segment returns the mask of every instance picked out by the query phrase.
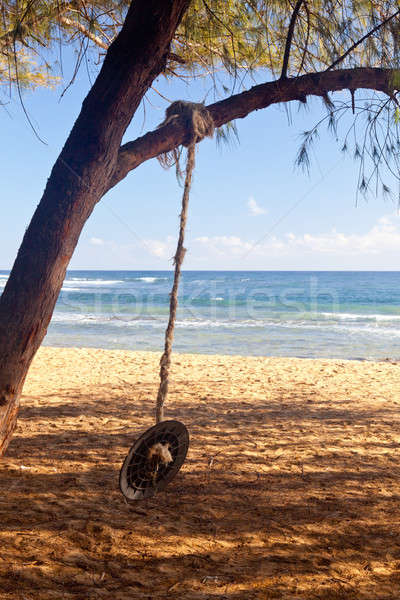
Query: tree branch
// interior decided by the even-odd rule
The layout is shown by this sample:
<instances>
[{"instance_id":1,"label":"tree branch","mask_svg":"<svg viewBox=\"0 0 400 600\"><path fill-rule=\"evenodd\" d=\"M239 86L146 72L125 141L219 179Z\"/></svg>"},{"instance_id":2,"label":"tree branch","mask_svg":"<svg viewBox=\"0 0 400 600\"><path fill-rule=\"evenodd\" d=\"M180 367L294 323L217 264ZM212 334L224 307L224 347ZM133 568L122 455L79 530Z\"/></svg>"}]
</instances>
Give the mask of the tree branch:
<instances>
[{"instance_id":1,"label":"tree branch","mask_svg":"<svg viewBox=\"0 0 400 600\"><path fill-rule=\"evenodd\" d=\"M98 46L106 50L109 48L109 44L104 42L101 38L89 30L89 29L79 22L64 16L59 16L59 22L63 25L67 27L71 28L75 31L79 31L86 37L92 41Z\"/></svg>"},{"instance_id":2,"label":"tree branch","mask_svg":"<svg viewBox=\"0 0 400 600\"><path fill-rule=\"evenodd\" d=\"M186 60L184 59L180 56L173 52L168 52L167 57L170 60L176 62L180 64L186 64Z\"/></svg>"},{"instance_id":3,"label":"tree branch","mask_svg":"<svg viewBox=\"0 0 400 600\"><path fill-rule=\"evenodd\" d=\"M392 83L394 75L400 71L394 69L374 68L355 68L349 69L322 72L305 75L292 79L278 80L255 86L244 92L207 106L216 126L219 127L232 120L245 117L251 112L265 108L273 104L297 100L304 101L305 97L310 95L325 97L328 92L335 92L344 89L350 89L355 90L360 88L383 92L389 96L393 94ZM119 151L115 170L111 177L108 189L112 188L130 172L144 162L162 153L171 151L183 142L187 133L183 119L174 119L174 121L135 140L122 145Z\"/></svg>"},{"instance_id":4,"label":"tree branch","mask_svg":"<svg viewBox=\"0 0 400 600\"><path fill-rule=\"evenodd\" d=\"M285 47L282 69L280 78L283 80L287 78L287 72L289 60L291 45L294 33L294 30L297 17L299 11L304 0L297 0L295 7L292 14L289 26L286 40Z\"/></svg>"},{"instance_id":5,"label":"tree branch","mask_svg":"<svg viewBox=\"0 0 400 600\"><path fill-rule=\"evenodd\" d=\"M304 46L303 53L300 65L297 74L297 76L299 76L304 66L306 55L309 51L308 47L309 43L310 34L311 28L310 13L307 2L306 0L304 2L304 6L306 13L307 30L305 43Z\"/></svg>"}]
</instances>

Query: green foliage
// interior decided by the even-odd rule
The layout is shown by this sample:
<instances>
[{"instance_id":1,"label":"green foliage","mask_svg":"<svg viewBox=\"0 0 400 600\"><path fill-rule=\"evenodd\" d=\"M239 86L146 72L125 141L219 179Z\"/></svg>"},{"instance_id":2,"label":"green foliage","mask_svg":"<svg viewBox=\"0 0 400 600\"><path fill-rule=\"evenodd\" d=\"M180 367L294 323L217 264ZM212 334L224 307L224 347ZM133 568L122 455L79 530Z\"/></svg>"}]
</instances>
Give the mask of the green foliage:
<instances>
[{"instance_id":1,"label":"green foliage","mask_svg":"<svg viewBox=\"0 0 400 600\"><path fill-rule=\"evenodd\" d=\"M185 59L189 68L214 70L223 68L229 75L237 77L240 69L252 70L266 67L275 77L280 75L290 20L293 12L294 2L285 0L194 0L174 41L174 51ZM292 77L304 73L327 69L358 40L397 11L400 4L384 0L343 2L319 0L310 0L302 2L297 18L291 43L288 76ZM399 59L398 45L400 26L398 17L369 36L340 63L340 68L358 66L397 66Z\"/></svg>"},{"instance_id":2,"label":"green foliage","mask_svg":"<svg viewBox=\"0 0 400 600\"><path fill-rule=\"evenodd\" d=\"M395 70L392 75L391 82L391 88L393 91L396 90L400 90L400 71L396 70Z\"/></svg>"},{"instance_id":3,"label":"green foliage","mask_svg":"<svg viewBox=\"0 0 400 600\"><path fill-rule=\"evenodd\" d=\"M397 176L400 172L400 114L396 94L400 89L400 65L399 50L400 28L400 0L346 0L342 2L334 0L199 0L193 0L174 36L164 76L169 78L178 77L189 81L195 77L208 77L215 96L241 90L258 72L262 72L263 79L281 77L284 55L288 56L287 77L327 70L355 67L386 67L394 70L388 89L388 97L372 97L365 106L356 105L353 89L349 101L330 98L324 90L319 90L328 115L303 137L296 163L307 170L310 164L309 151L318 134L318 127L323 121L338 140L338 125L343 115L351 110L354 116L354 123L344 135L343 152L347 150L353 138L354 158L360 162L359 190L366 192L373 176L385 195L389 187L381 180L380 166L384 165L388 172ZM73 45L77 51L77 69L88 52L96 52L99 64L108 47L120 30L129 4L128 0L6 0L1 2L0 39L0 82L5 89L54 85L59 75L59 54L63 45ZM217 139L222 142L237 136L234 124L228 124L217 132ZM371 165L371 174L366 176L367 164ZM295 6L298 10L296 19L293 18ZM289 34L291 21L293 34Z\"/></svg>"},{"instance_id":4,"label":"green foliage","mask_svg":"<svg viewBox=\"0 0 400 600\"><path fill-rule=\"evenodd\" d=\"M59 79L59 56L61 45L74 44L80 53L87 50L89 46L98 48L104 53L111 41L117 34L122 24L126 8L122 4L107 0L92 0L88 3L77 0L63 2L58 0L1 0L0 36L0 80L2 84L17 85L21 87L33 87L45 85L54 85Z\"/></svg>"},{"instance_id":5,"label":"green foliage","mask_svg":"<svg viewBox=\"0 0 400 600\"><path fill-rule=\"evenodd\" d=\"M210 76L216 88L220 77L226 86L227 77L231 79L230 86L241 86L245 75L263 68L276 77L280 74L289 25L294 5L293 1L283 0L193 0L174 38L166 75L183 77ZM0 37L0 75L2 82L34 86L55 82L50 74L57 75L58 53L62 44L75 44L80 56L85 52L93 49L102 56L119 31L129 4L128 0L74 0L70 1L38 0L3 0L1 4ZM300 7L291 42L288 75L290 77L327 68L368 32L384 21L398 9L400 3L384 0L352 0L338 3L334 0L305 0ZM379 66L398 67L400 20L396 18L391 20L358 45L338 64L338 68L354 66ZM400 88L397 76L394 87Z\"/></svg>"},{"instance_id":6,"label":"green foliage","mask_svg":"<svg viewBox=\"0 0 400 600\"><path fill-rule=\"evenodd\" d=\"M232 144L239 141L239 137L235 121L229 121L224 125L216 129L215 133L217 144Z\"/></svg>"}]
</instances>

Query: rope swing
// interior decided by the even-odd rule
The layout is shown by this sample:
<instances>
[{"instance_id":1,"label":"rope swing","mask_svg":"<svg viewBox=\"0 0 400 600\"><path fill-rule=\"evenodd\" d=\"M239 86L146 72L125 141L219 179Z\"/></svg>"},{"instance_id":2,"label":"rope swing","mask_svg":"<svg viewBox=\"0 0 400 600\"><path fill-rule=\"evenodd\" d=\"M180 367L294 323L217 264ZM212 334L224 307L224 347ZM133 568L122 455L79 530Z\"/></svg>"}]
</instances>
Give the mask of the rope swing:
<instances>
[{"instance_id":1,"label":"rope swing","mask_svg":"<svg viewBox=\"0 0 400 600\"><path fill-rule=\"evenodd\" d=\"M187 133L182 145L187 147L187 155L184 186L180 216L179 233L176 251L174 257L174 279L170 295L169 318L165 334L164 351L160 360L160 381L156 401L156 425L144 433L134 444L125 460L120 473L120 489L126 498L137 499L149 497L164 488L180 469L186 457L189 443L189 435L185 426L178 421L164 421L164 406L168 393L172 348L178 303L178 292L182 266L186 251L184 241L192 176L195 165L195 145L207 136L212 137L214 133L214 122L209 112L203 104L181 101L175 101L167 108L164 120L159 127L163 126L178 118L184 119ZM158 158L163 167L168 168L175 164L178 177L182 175L179 165L180 151L176 148L169 153L162 154Z\"/></svg>"}]
</instances>

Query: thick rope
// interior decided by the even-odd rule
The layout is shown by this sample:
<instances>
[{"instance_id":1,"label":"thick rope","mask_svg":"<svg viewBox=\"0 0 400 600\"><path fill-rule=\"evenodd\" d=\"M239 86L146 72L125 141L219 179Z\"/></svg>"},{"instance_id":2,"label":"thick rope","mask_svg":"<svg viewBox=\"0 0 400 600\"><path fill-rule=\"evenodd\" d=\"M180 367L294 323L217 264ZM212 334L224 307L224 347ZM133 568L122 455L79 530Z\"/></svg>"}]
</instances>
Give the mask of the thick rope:
<instances>
[{"instance_id":1,"label":"thick rope","mask_svg":"<svg viewBox=\"0 0 400 600\"><path fill-rule=\"evenodd\" d=\"M160 381L156 403L156 424L164 420L164 404L168 393L172 346L178 301L178 290L182 264L185 256L186 250L183 245L184 243L185 229L187 218L187 214L192 175L195 164L195 140L188 147L188 152L186 166L184 189L182 197L182 207L180 217L180 223L179 236L174 261L175 268L173 285L170 297L170 308L169 319L165 335L165 342L164 351L160 361Z\"/></svg>"}]
</instances>

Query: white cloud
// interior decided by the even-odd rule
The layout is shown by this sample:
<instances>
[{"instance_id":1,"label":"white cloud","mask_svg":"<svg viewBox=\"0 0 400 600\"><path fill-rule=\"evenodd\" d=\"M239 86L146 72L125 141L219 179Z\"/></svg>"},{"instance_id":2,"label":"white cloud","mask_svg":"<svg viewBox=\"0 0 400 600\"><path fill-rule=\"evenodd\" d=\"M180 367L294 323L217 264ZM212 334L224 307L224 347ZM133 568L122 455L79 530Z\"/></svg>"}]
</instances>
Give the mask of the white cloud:
<instances>
[{"instance_id":1,"label":"white cloud","mask_svg":"<svg viewBox=\"0 0 400 600\"><path fill-rule=\"evenodd\" d=\"M296 257L299 253L306 254L311 253L338 256L382 254L386 252L400 252L400 218L396 215L382 217L368 232L361 234L346 234L333 229L328 233L314 234L306 233L299 235L288 233L281 237L273 236L257 241L247 241L235 236L227 236L199 237L194 240L196 244L208 249L209 253L224 256L236 257L240 255L251 254L255 256L268 258L274 255Z\"/></svg>"},{"instance_id":2,"label":"white cloud","mask_svg":"<svg viewBox=\"0 0 400 600\"><path fill-rule=\"evenodd\" d=\"M272 235L259 239L243 238L237 235L204 235L187 239L185 246L189 249L184 263L186 269L249 269L273 269L278 268L300 269L327 268L342 269L370 269L374 268L399 269L398 257L400 253L400 216L391 214L377 219L376 223L362 233L348 233L334 229L319 233L306 233L298 234L292 231L278 235ZM176 237L167 236L159 239L151 238L138 240L134 243L122 244L91 237L90 242L95 250L95 261L103 260L104 264L118 264L120 268L171 268L173 255L176 249Z\"/></svg>"},{"instance_id":3,"label":"white cloud","mask_svg":"<svg viewBox=\"0 0 400 600\"><path fill-rule=\"evenodd\" d=\"M214 236L212 237L203 237L195 238L194 243L193 252L200 245L205 249L221 256L242 257L246 254L251 253L260 256L269 256L272 252L277 252L281 253L286 249L287 245L284 240L279 239L275 236L271 237L266 240L259 243L251 240L249 241L243 240L239 237L235 236Z\"/></svg>"},{"instance_id":4,"label":"white cloud","mask_svg":"<svg viewBox=\"0 0 400 600\"><path fill-rule=\"evenodd\" d=\"M330 232L315 235L307 234L300 236L287 235L286 240L287 250L293 249L324 253L343 255L372 254L380 254L388 251L395 252L400 251L400 218L395 214L394 216L386 216L379 219L377 224L373 226L370 230L362 234L346 234L339 232L334 229Z\"/></svg>"},{"instance_id":5,"label":"white cloud","mask_svg":"<svg viewBox=\"0 0 400 600\"><path fill-rule=\"evenodd\" d=\"M267 210L260 206L259 206L254 197L250 196L247 202L247 206L249 210L249 214L253 216L257 216L259 215L266 214Z\"/></svg>"},{"instance_id":6,"label":"white cloud","mask_svg":"<svg viewBox=\"0 0 400 600\"><path fill-rule=\"evenodd\" d=\"M165 258L166 256L166 244L161 241L153 240L146 240L145 244L145 248L150 252L150 254L159 258Z\"/></svg>"},{"instance_id":7,"label":"white cloud","mask_svg":"<svg viewBox=\"0 0 400 600\"><path fill-rule=\"evenodd\" d=\"M89 241L91 242L89 243L96 246L100 246L104 245L104 240L100 238L95 237L91 237Z\"/></svg>"},{"instance_id":8,"label":"white cloud","mask_svg":"<svg viewBox=\"0 0 400 600\"><path fill-rule=\"evenodd\" d=\"M174 255L175 249L176 240L171 236L167 236L165 240L149 239L142 240L141 247L151 255L160 259L169 259Z\"/></svg>"},{"instance_id":9,"label":"white cloud","mask_svg":"<svg viewBox=\"0 0 400 600\"><path fill-rule=\"evenodd\" d=\"M215 236L211 237L203 236L193 239L194 244L193 245L192 251L193 255L195 252L203 254L206 252L210 255L217 255L221 257L226 256L239 257L246 251L250 250L252 246L252 243L241 240L241 238L236 236Z\"/></svg>"}]
</instances>

